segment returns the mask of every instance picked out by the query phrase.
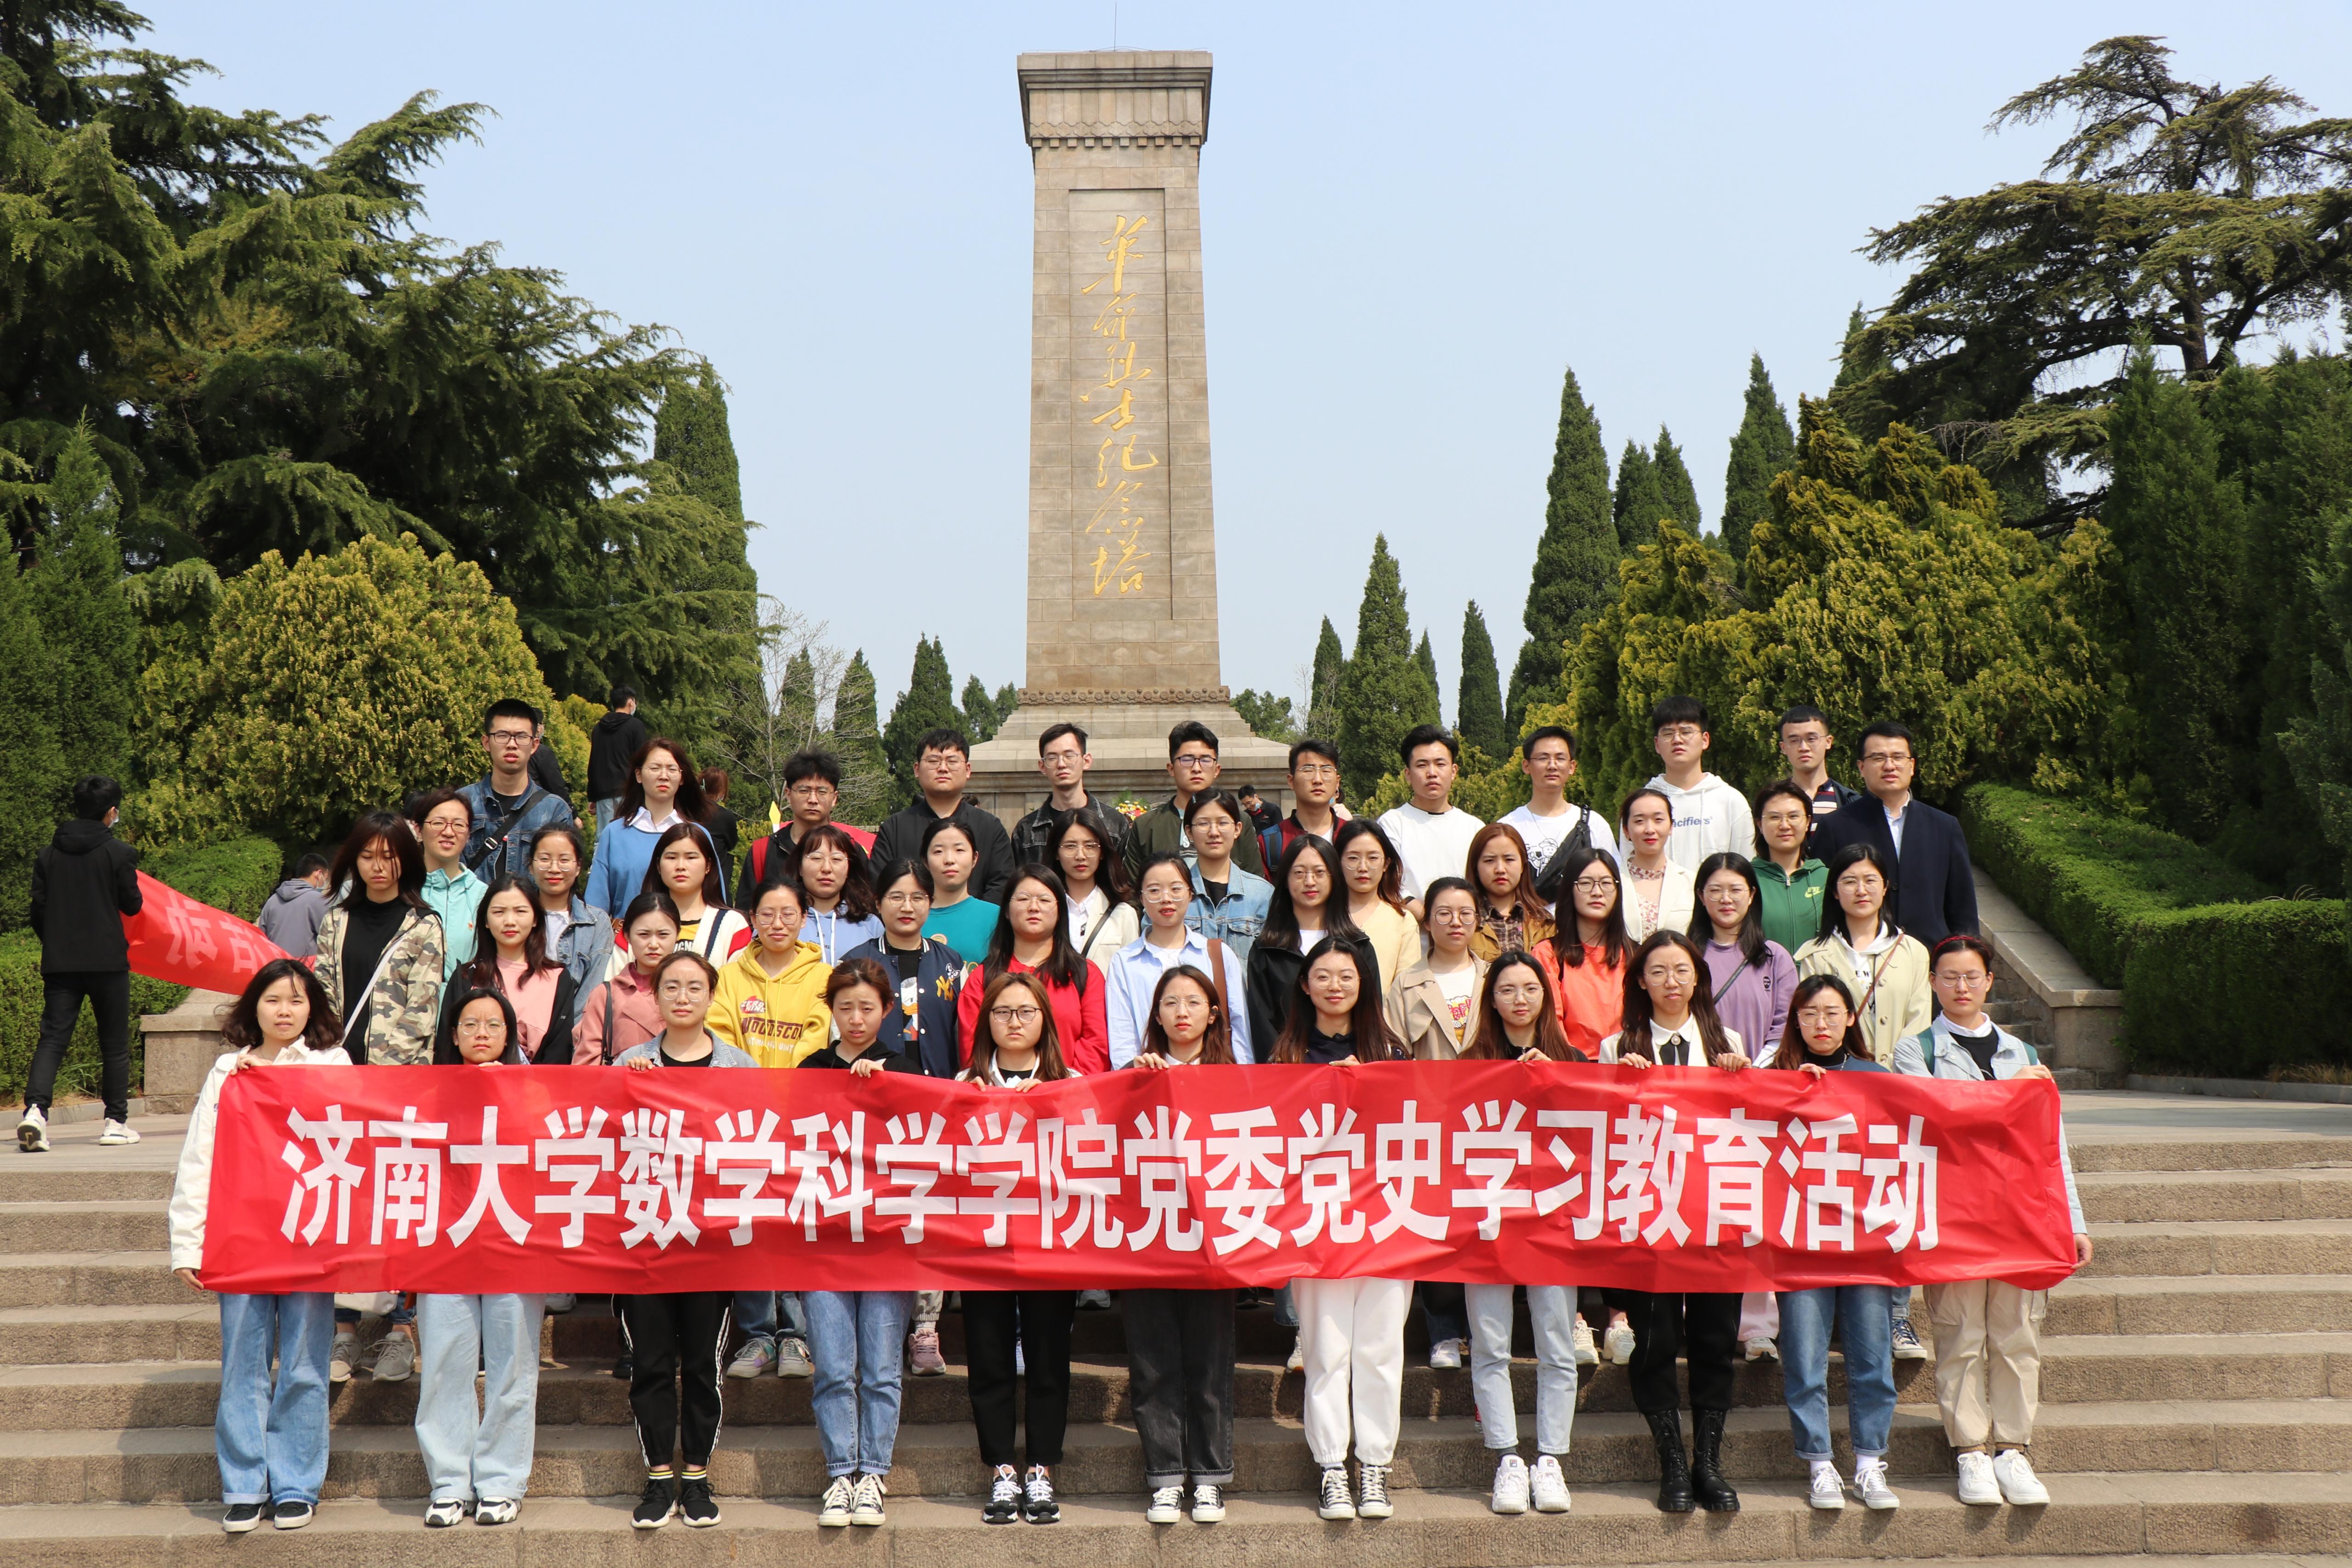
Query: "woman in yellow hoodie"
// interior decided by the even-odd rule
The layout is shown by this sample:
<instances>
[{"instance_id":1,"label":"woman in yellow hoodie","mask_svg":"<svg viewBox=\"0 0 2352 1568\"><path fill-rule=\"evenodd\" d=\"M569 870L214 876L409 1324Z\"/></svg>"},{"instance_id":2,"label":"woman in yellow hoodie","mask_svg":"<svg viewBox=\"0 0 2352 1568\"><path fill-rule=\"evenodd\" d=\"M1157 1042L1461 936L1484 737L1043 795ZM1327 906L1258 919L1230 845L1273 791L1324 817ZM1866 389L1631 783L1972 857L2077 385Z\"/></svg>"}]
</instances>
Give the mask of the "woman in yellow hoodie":
<instances>
[{"instance_id":1,"label":"woman in yellow hoodie","mask_svg":"<svg viewBox=\"0 0 2352 1568\"><path fill-rule=\"evenodd\" d=\"M762 1068L792 1068L829 1042L830 1015L823 994L832 967L823 962L816 945L798 941L804 913L802 891L791 881L777 881L761 888L752 914L753 942L720 971L709 1016L709 1028L722 1040L749 1052Z\"/></svg>"}]
</instances>

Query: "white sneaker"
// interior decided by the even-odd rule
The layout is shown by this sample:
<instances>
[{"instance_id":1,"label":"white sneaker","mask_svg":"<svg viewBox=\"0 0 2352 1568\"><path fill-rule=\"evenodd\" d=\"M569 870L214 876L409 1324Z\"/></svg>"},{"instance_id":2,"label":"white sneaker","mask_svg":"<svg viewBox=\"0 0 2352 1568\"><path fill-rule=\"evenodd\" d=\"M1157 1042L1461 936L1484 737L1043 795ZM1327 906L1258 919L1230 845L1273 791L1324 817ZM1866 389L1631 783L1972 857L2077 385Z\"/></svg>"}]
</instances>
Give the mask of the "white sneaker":
<instances>
[{"instance_id":1,"label":"white sneaker","mask_svg":"<svg viewBox=\"0 0 2352 1568\"><path fill-rule=\"evenodd\" d=\"M1520 1515L1528 1510L1530 1492L1530 1481L1528 1468L1517 1453L1506 1452L1500 1457L1493 1483L1490 1500L1490 1510L1498 1515Z\"/></svg>"},{"instance_id":2,"label":"white sneaker","mask_svg":"<svg viewBox=\"0 0 2352 1568\"><path fill-rule=\"evenodd\" d=\"M1814 1510L1825 1511L1842 1511L1845 1506L1844 1487L1832 1463L1826 1461L1811 1461L1808 1501Z\"/></svg>"},{"instance_id":3,"label":"white sneaker","mask_svg":"<svg viewBox=\"0 0 2352 1568\"><path fill-rule=\"evenodd\" d=\"M125 1122L110 1120L105 1121L102 1132L96 1142L100 1146L119 1146L137 1143L141 1139L141 1135Z\"/></svg>"},{"instance_id":4,"label":"white sneaker","mask_svg":"<svg viewBox=\"0 0 2352 1568\"><path fill-rule=\"evenodd\" d=\"M17 1137L21 1152L49 1152L50 1146L46 1112L36 1107L28 1107L24 1110L17 1131Z\"/></svg>"},{"instance_id":5,"label":"white sneaker","mask_svg":"<svg viewBox=\"0 0 2352 1568\"><path fill-rule=\"evenodd\" d=\"M1435 1342L1432 1348L1429 1359L1429 1366L1434 1370L1457 1370L1463 1365L1462 1341L1448 1339Z\"/></svg>"},{"instance_id":6,"label":"white sneaker","mask_svg":"<svg viewBox=\"0 0 2352 1568\"><path fill-rule=\"evenodd\" d=\"M1574 1364L1580 1366L1596 1365L1600 1360L1592 1331L1580 1314L1573 1323L1571 1333Z\"/></svg>"},{"instance_id":7,"label":"white sneaker","mask_svg":"<svg viewBox=\"0 0 2352 1568\"><path fill-rule=\"evenodd\" d=\"M2045 1486L2038 1479L2023 1450L2012 1449L2000 1453L1992 1459L1990 1468L2002 1498L2012 1506L2039 1506L2048 1504L2051 1500Z\"/></svg>"},{"instance_id":8,"label":"white sneaker","mask_svg":"<svg viewBox=\"0 0 2352 1568\"><path fill-rule=\"evenodd\" d=\"M1294 1338L1294 1343L1286 1361L1285 1369L1286 1373L1298 1373L1304 1371L1303 1335Z\"/></svg>"},{"instance_id":9,"label":"white sneaker","mask_svg":"<svg viewBox=\"0 0 2352 1568\"><path fill-rule=\"evenodd\" d=\"M1571 1504L1569 1491L1559 1458L1550 1455L1541 1455L1530 1468L1530 1474L1533 1505L1539 1513L1558 1513L1570 1511Z\"/></svg>"},{"instance_id":10,"label":"white sneaker","mask_svg":"<svg viewBox=\"0 0 2352 1568\"><path fill-rule=\"evenodd\" d=\"M1161 1487L1152 1490L1146 1512L1147 1522L1157 1525L1180 1523L1183 1512L1184 1489L1181 1484Z\"/></svg>"},{"instance_id":11,"label":"white sneaker","mask_svg":"<svg viewBox=\"0 0 2352 1568\"><path fill-rule=\"evenodd\" d=\"M1630 1363L1635 1348L1635 1336L1628 1321L1619 1318L1611 1322L1603 1337L1603 1348L1612 1364L1624 1365Z\"/></svg>"},{"instance_id":12,"label":"white sneaker","mask_svg":"<svg viewBox=\"0 0 2352 1568\"><path fill-rule=\"evenodd\" d=\"M1853 1486L1854 1493L1867 1509L1883 1511L1899 1508L1900 1500L1890 1486L1884 1458L1858 1461Z\"/></svg>"},{"instance_id":13,"label":"white sneaker","mask_svg":"<svg viewBox=\"0 0 2352 1568\"><path fill-rule=\"evenodd\" d=\"M1907 1316L1893 1320L1890 1340L1893 1359L1900 1361L1923 1361L1928 1359L1928 1353Z\"/></svg>"},{"instance_id":14,"label":"white sneaker","mask_svg":"<svg viewBox=\"0 0 2352 1568\"><path fill-rule=\"evenodd\" d=\"M883 1477L866 1472L857 1477L853 1490L848 1522L858 1527L878 1527L886 1521L884 1500L886 1490Z\"/></svg>"},{"instance_id":15,"label":"white sneaker","mask_svg":"<svg viewBox=\"0 0 2352 1568\"><path fill-rule=\"evenodd\" d=\"M850 1520L850 1507L855 1489L853 1478L843 1476L834 1478L829 1483L821 1500L817 1521L820 1527L846 1527Z\"/></svg>"},{"instance_id":16,"label":"white sneaker","mask_svg":"<svg viewBox=\"0 0 2352 1568\"><path fill-rule=\"evenodd\" d=\"M1766 1360L1779 1361L1776 1342L1769 1337L1758 1337L1747 1341L1744 1347L1746 1362L1752 1363Z\"/></svg>"},{"instance_id":17,"label":"white sneaker","mask_svg":"<svg viewBox=\"0 0 2352 1568\"><path fill-rule=\"evenodd\" d=\"M1323 1468L1321 1474L1318 1513L1324 1521L1341 1521L1356 1519L1357 1511L1344 1465Z\"/></svg>"},{"instance_id":18,"label":"white sneaker","mask_svg":"<svg viewBox=\"0 0 2352 1568\"><path fill-rule=\"evenodd\" d=\"M1958 1495L1962 1503L1979 1505L1998 1505L2001 1500L2001 1489L1996 1479L1991 1458L1981 1452L1963 1452L1957 1456L1958 1476Z\"/></svg>"}]
</instances>

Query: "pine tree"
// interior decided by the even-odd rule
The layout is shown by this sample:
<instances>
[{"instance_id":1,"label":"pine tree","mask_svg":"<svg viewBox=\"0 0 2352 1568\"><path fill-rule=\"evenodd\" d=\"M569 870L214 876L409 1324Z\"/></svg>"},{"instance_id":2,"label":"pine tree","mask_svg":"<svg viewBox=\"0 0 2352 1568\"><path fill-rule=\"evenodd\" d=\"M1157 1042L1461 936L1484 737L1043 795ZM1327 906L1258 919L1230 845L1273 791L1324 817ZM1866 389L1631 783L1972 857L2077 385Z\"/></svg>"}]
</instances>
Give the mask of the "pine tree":
<instances>
[{"instance_id":1,"label":"pine tree","mask_svg":"<svg viewBox=\"0 0 2352 1568\"><path fill-rule=\"evenodd\" d=\"M1339 696L1346 662L1343 647L1328 616L1322 619L1311 672L1307 710L1303 734L1336 743L1339 731Z\"/></svg>"},{"instance_id":2,"label":"pine tree","mask_svg":"<svg viewBox=\"0 0 2352 1568\"><path fill-rule=\"evenodd\" d=\"M1406 601L1399 568L1381 534L1377 536L1360 606L1355 647L1340 682L1339 745L1343 776L1350 799L1369 800L1383 776L1402 766L1397 749L1404 734L1416 724L1437 721L1435 687L1418 663L1410 637Z\"/></svg>"},{"instance_id":3,"label":"pine tree","mask_svg":"<svg viewBox=\"0 0 2352 1568\"><path fill-rule=\"evenodd\" d=\"M1841 342L1838 368L1827 402L1842 421L1864 444L1876 440L1894 418L1894 410L1885 395L1885 378L1891 377L1894 366L1884 352L1872 349L1866 331L1870 322L1859 301L1852 311Z\"/></svg>"},{"instance_id":4,"label":"pine tree","mask_svg":"<svg viewBox=\"0 0 2352 1568\"><path fill-rule=\"evenodd\" d=\"M791 653L777 691L778 718L787 732L793 734L799 745L813 742L818 733L819 695L813 655L809 647L803 647Z\"/></svg>"},{"instance_id":5,"label":"pine tree","mask_svg":"<svg viewBox=\"0 0 2352 1568\"><path fill-rule=\"evenodd\" d=\"M1572 368L1565 372L1553 463L1547 482L1547 509L1522 621L1527 635L1511 674L1505 730L1516 734L1529 701L1557 700L1566 646L1616 594L1621 542L1612 515L1609 469L1597 417L1584 401Z\"/></svg>"},{"instance_id":6,"label":"pine tree","mask_svg":"<svg viewBox=\"0 0 2352 1568\"><path fill-rule=\"evenodd\" d=\"M1702 532L1701 514L1694 483L1679 448L1675 446L1666 427L1662 423L1653 456L1664 510L1662 516L1675 519L1686 531L1696 536Z\"/></svg>"},{"instance_id":7,"label":"pine tree","mask_svg":"<svg viewBox=\"0 0 2352 1568\"><path fill-rule=\"evenodd\" d=\"M1742 422L1731 440L1726 476L1725 503L1720 526L1721 544L1736 563L1745 563L1752 527L1769 511L1769 489L1773 478L1794 463L1794 437L1785 408L1779 400L1759 354L1752 354Z\"/></svg>"},{"instance_id":8,"label":"pine tree","mask_svg":"<svg viewBox=\"0 0 2352 1568\"><path fill-rule=\"evenodd\" d=\"M49 724L73 772L122 777L129 764L135 675L136 624L123 588L117 494L87 425L82 424L60 454L47 495L47 524L26 586L53 667L46 689L20 691L20 703L47 707Z\"/></svg>"},{"instance_id":9,"label":"pine tree","mask_svg":"<svg viewBox=\"0 0 2352 1568\"><path fill-rule=\"evenodd\" d=\"M911 799L916 790L912 770L920 737L935 729L962 729L966 720L956 705L951 676L940 640L921 636L916 650L908 689L899 696L882 735L883 747L889 769L904 797Z\"/></svg>"},{"instance_id":10,"label":"pine tree","mask_svg":"<svg viewBox=\"0 0 2352 1568\"><path fill-rule=\"evenodd\" d=\"M902 804L884 751L879 726L876 681L861 648L855 652L841 679L835 700L831 743L845 773L837 811L844 820L866 825L877 823Z\"/></svg>"},{"instance_id":11,"label":"pine tree","mask_svg":"<svg viewBox=\"0 0 2352 1568\"><path fill-rule=\"evenodd\" d=\"M1620 458L1612 504L1613 521L1622 553L1629 553L1643 544L1656 542L1656 521L1669 512L1653 454L1629 439Z\"/></svg>"},{"instance_id":12,"label":"pine tree","mask_svg":"<svg viewBox=\"0 0 2352 1568\"><path fill-rule=\"evenodd\" d=\"M1475 747L1491 758L1501 758L1509 745L1493 643L1478 605L1474 599L1466 605L1463 628L1455 723L1464 744Z\"/></svg>"},{"instance_id":13,"label":"pine tree","mask_svg":"<svg viewBox=\"0 0 2352 1568\"><path fill-rule=\"evenodd\" d=\"M975 745L993 738L1008 709L999 711L995 700L976 676L968 676L961 696L961 706L967 735Z\"/></svg>"},{"instance_id":14,"label":"pine tree","mask_svg":"<svg viewBox=\"0 0 2352 1568\"><path fill-rule=\"evenodd\" d=\"M1442 710L1442 688L1433 646L1425 628L1415 648L1415 664L1426 679L1432 706ZM1442 721L1442 711L1435 721Z\"/></svg>"}]
</instances>

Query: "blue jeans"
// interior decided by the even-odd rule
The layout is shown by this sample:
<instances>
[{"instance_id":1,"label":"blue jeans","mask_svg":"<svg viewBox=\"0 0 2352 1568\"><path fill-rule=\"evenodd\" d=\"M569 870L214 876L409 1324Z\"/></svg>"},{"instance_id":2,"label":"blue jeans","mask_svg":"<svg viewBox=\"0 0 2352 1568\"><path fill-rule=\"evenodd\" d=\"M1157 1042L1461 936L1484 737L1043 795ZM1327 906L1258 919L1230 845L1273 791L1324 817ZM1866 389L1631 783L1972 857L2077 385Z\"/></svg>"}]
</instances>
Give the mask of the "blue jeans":
<instances>
[{"instance_id":1,"label":"blue jeans","mask_svg":"<svg viewBox=\"0 0 2352 1568\"><path fill-rule=\"evenodd\" d=\"M1831 1459L1827 1394L1828 1352L1833 1321L1841 1337L1847 1375L1851 1437L1857 1460L1882 1457L1888 1444L1895 1402L1890 1339L1893 1299L1908 1289L1864 1284L1780 1292L1780 1331L1778 1342L1783 1369L1784 1389L1797 1455L1806 1461Z\"/></svg>"},{"instance_id":2,"label":"blue jeans","mask_svg":"<svg viewBox=\"0 0 2352 1568\"><path fill-rule=\"evenodd\" d=\"M328 1376L333 1333L331 1293L297 1293L282 1295L222 1294L218 1299L221 1322L222 1364L215 1422L215 1442L225 1503L317 1503L328 1458ZM278 1364L275 1385L270 1375L273 1349Z\"/></svg>"},{"instance_id":3,"label":"blue jeans","mask_svg":"<svg viewBox=\"0 0 2352 1568\"><path fill-rule=\"evenodd\" d=\"M1464 1288L1469 1317L1473 1390L1485 1447L1496 1451L1516 1451L1520 1438L1511 1379L1514 1287L1503 1284L1469 1284ZM1527 1294L1537 1359L1536 1439L1538 1454L1557 1457L1569 1453L1578 1382L1573 1354L1574 1287L1528 1286Z\"/></svg>"},{"instance_id":4,"label":"blue jeans","mask_svg":"<svg viewBox=\"0 0 2352 1568\"><path fill-rule=\"evenodd\" d=\"M861 1474L882 1476L889 1472L900 1418L902 1348L913 1303L913 1291L810 1291L804 1300L814 1369L812 1401L828 1479Z\"/></svg>"},{"instance_id":5,"label":"blue jeans","mask_svg":"<svg viewBox=\"0 0 2352 1568\"><path fill-rule=\"evenodd\" d=\"M419 1297L420 1390L415 1426L433 1500L523 1499L534 1457L540 1334L544 1298L538 1294L426 1295ZM475 1381L478 1364L483 1374L483 1392L478 1411Z\"/></svg>"},{"instance_id":6,"label":"blue jeans","mask_svg":"<svg viewBox=\"0 0 2352 1568\"><path fill-rule=\"evenodd\" d=\"M755 1339L772 1342L780 1337L801 1341L805 1344L809 1337L808 1321L802 1292L740 1291L734 1294L734 1320L743 1331L746 1342Z\"/></svg>"}]
</instances>

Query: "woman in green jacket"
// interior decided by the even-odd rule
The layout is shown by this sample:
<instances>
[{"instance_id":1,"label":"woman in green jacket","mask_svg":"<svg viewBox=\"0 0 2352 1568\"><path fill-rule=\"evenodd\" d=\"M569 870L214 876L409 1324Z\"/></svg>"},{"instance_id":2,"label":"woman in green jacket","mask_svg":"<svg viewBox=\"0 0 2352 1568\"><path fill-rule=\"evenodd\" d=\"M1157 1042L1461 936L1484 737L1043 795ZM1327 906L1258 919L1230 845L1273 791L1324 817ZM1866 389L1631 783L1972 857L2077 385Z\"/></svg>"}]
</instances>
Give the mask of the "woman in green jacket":
<instances>
[{"instance_id":1,"label":"woman in green jacket","mask_svg":"<svg viewBox=\"0 0 2352 1568\"><path fill-rule=\"evenodd\" d=\"M1827 894L1827 868L1822 861L1806 858L1805 850L1811 822L1811 804L1801 786L1786 777L1765 786L1754 804L1755 817L1764 854L1753 862L1760 890L1759 915L1766 938L1793 954L1822 931L1822 908Z\"/></svg>"}]
</instances>

